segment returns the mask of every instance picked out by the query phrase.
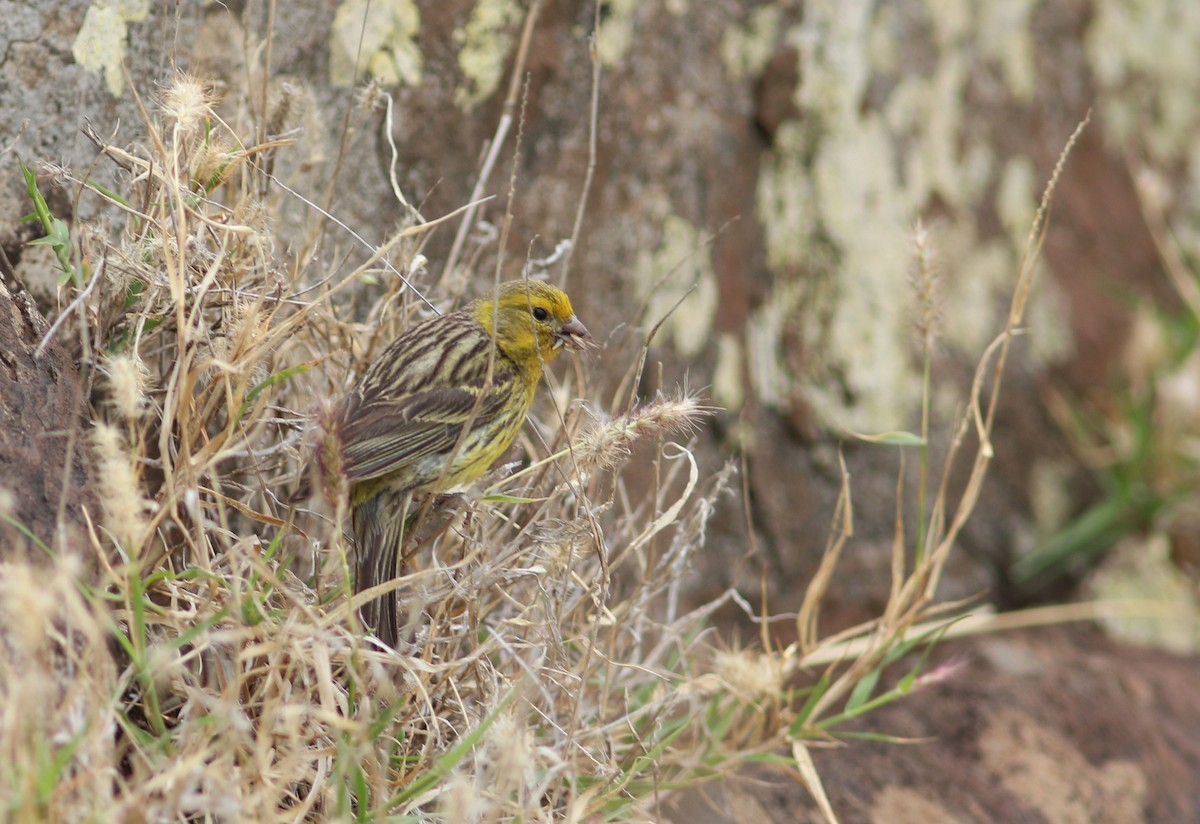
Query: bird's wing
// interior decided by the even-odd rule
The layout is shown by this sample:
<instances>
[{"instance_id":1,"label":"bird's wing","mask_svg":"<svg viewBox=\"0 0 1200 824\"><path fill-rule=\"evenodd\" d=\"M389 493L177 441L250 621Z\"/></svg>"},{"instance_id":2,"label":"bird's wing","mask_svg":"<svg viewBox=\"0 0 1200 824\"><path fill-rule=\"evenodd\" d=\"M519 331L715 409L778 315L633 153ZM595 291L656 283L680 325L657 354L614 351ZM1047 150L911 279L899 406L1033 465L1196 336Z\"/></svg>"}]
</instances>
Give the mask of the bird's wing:
<instances>
[{"instance_id":1,"label":"bird's wing","mask_svg":"<svg viewBox=\"0 0 1200 824\"><path fill-rule=\"evenodd\" d=\"M342 440L342 470L349 481L358 482L382 477L398 472L430 456L451 453L458 443L465 425L486 427L502 410L513 389L499 374L490 386L441 387L412 393L401 397L377 396L359 400L350 415L343 418L339 433Z\"/></svg>"}]
</instances>

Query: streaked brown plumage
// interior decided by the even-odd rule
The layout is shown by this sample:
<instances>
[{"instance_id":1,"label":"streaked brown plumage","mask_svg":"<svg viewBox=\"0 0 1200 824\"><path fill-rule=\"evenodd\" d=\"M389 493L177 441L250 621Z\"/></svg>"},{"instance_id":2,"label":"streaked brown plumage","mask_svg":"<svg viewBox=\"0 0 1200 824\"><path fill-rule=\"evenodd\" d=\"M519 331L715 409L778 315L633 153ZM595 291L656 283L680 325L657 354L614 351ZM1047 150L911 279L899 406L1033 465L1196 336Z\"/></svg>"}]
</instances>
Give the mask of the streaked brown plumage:
<instances>
[{"instance_id":1,"label":"streaked brown plumage","mask_svg":"<svg viewBox=\"0 0 1200 824\"><path fill-rule=\"evenodd\" d=\"M484 473L514 442L532 403L544 368L564 347L583 348L592 338L575 316L567 295L551 285L531 281L515 281L500 285L497 301L491 293L452 313L411 326L386 348L337 407L332 419L339 446L340 471L349 484L357 568L356 593L397 577L422 497L463 487ZM363 623L389 645L397 643L398 605L395 590L362 606Z\"/></svg>"}]
</instances>

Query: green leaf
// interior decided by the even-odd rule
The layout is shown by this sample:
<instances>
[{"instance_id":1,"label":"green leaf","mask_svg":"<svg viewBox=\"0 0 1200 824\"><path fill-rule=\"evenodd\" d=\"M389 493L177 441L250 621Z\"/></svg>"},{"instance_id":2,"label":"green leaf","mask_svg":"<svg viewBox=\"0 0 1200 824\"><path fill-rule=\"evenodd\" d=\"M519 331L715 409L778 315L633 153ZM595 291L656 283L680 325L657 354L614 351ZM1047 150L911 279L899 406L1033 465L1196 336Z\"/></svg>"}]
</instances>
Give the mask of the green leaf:
<instances>
[{"instance_id":1,"label":"green leaf","mask_svg":"<svg viewBox=\"0 0 1200 824\"><path fill-rule=\"evenodd\" d=\"M354 787L355 795L359 802L356 820L365 822L370 820L369 799L369 791L366 774L359 763L353 763L351 767L351 777Z\"/></svg>"},{"instance_id":2,"label":"green leaf","mask_svg":"<svg viewBox=\"0 0 1200 824\"><path fill-rule=\"evenodd\" d=\"M129 209L130 204L126 199L93 180L88 177L85 181L86 185L102 196Z\"/></svg>"},{"instance_id":3,"label":"green leaf","mask_svg":"<svg viewBox=\"0 0 1200 824\"><path fill-rule=\"evenodd\" d=\"M379 717L368 726L368 736L372 741L382 736L393 720L411 705L409 698L405 697L400 700L384 706L380 711ZM399 731L402 736L403 731Z\"/></svg>"},{"instance_id":4,"label":"green leaf","mask_svg":"<svg viewBox=\"0 0 1200 824\"><path fill-rule=\"evenodd\" d=\"M123 308L127 311L135 306L141 296L145 291L146 285L145 281L133 277L130 281L126 291L126 295Z\"/></svg>"},{"instance_id":5,"label":"green leaf","mask_svg":"<svg viewBox=\"0 0 1200 824\"><path fill-rule=\"evenodd\" d=\"M298 374L306 373L317 361L308 361L282 370L270 375L249 390L238 414L237 421L239 422L249 410L259 395L268 388L280 382L291 378Z\"/></svg>"},{"instance_id":6,"label":"green leaf","mask_svg":"<svg viewBox=\"0 0 1200 824\"><path fill-rule=\"evenodd\" d=\"M881 663L881 665L872 670L860 680L855 686L846 702L845 712L849 713L855 711L864 705L870 698L881 676L885 663Z\"/></svg>"},{"instance_id":7,"label":"green leaf","mask_svg":"<svg viewBox=\"0 0 1200 824\"><path fill-rule=\"evenodd\" d=\"M849 431L848 434L856 439L869 443L884 445L905 447L926 445L926 439L917 434L901 431L887 432L874 435L870 435Z\"/></svg>"},{"instance_id":8,"label":"green leaf","mask_svg":"<svg viewBox=\"0 0 1200 824\"><path fill-rule=\"evenodd\" d=\"M29 241L29 245L48 245L54 247L69 245L69 230L66 224L61 220L52 216L49 220L50 225L45 236Z\"/></svg>"},{"instance_id":9,"label":"green leaf","mask_svg":"<svg viewBox=\"0 0 1200 824\"><path fill-rule=\"evenodd\" d=\"M34 533L22 522L6 514L0 514L0 521L4 521L18 530L37 547L51 558L55 557L54 552Z\"/></svg>"},{"instance_id":10,"label":"green leaf","mask_svg":"<svg viewBox=\"0 0 1200 824\"><path fill-rule=\"evenodd\" d=\"M838 732L838 738L844 740L856 740L892 744L896 744L915 743L910 739L906 739L896 736L880 733L867 732Z\"/></svg>"},{"instance_id":11,"label":"green leaf","mask_svg":"<svg viewBox=\"0 0 1200 824\"><path fill-rule=\"evenodd\" d=\"M78 276L71 262L70 255L70 239L69 228L66 223L53 216L45 199L37 185L36 174L21 161L20 165L25 182L27 194L34 206L34 214L42 226L45 236L30 242L30 245L49 245L54 250L62 271L58 279L59 286Z\"/></svg>"},{"instance_id":12,"label":"green leaf","mask_svg":"<svg viewBox=\"0 0 1200 824\"><path fill-rule=\"evenodd\" d=\"M192 644L196 638L210 630L231 613L231 607L225 606L202 621L190 627L178 636L171 640L170 645L179 650Z\"/></svg>"},{"instance_id":13,"label":"green leaf","mask_svg":"<svg viewBox=\"0 0 1200 824\"><path fill-rule=\"evenodd\" d=\"M49 208L37 185L36 174L21 161L20 165L26 186L27 194L33 203L35 216L48 230L51 217Z\"/></svg>"},{"instance_id":14,"label":"green leaf","mask_svg":"<svg viewBox=\"0 0 1200 824\"><path fill-rule=\"evenodd\" d=\"M486 503L529 504L534 503L539 499L504 494L500 493L495 493L483 496L479 499Z\"/></svg>"},{"instance_id":15,"label":"green leaf","mask_svg":"<svg viewBox=\"0 0 1200 824\"><path fill-rule=\"evenodd\" d=\"M1032 552L1019 560L1009 569L1016 582L1028 583L1040 578L1063 572L1071 563L1092 558L1102 553L1135 528L1138 520L1136 509L1126 497L1114 496L1100 502L1089 509Z\"/></svg>"},{"instance_id":16,"label":"green leaf","mask_svg":"<svg viewBox=\"0 0 1200 824\"><path fill-rule=\"evenodd\" d=\"M807 699L798 716L789 726L789 736L793 738L802 738L803 729L817 703L828 690L830 685L829 672L824 672L816 685L811 688Z\"/></svg>"}]
</instances>

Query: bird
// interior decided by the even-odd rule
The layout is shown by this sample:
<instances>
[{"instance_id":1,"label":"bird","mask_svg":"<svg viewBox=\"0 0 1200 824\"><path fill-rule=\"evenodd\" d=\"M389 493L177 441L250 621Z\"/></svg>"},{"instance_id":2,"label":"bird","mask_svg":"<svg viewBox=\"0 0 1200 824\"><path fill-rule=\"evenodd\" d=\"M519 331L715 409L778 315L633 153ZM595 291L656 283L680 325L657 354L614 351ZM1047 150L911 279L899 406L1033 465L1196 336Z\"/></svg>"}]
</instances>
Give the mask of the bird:
<instances>
[{"instance_id":1,"label":"bird","mask_svg":"<svg viewBox=\"0 0 1200 824\"><path fill-rule=\"evenodd\" d=\"M411 325L386 347L336 405L330 419L337 469L348 492L356 572L353 590L358 594L400 575L424 499L462 489L486 472L516 439L535 398L545 365L564 351L593 347L593 338L575 314L567 294L551 284L525 279L502 283L458 310ZM399 594L394 590L363 604L359 611L364 627L391 648L399 638Z\"/></svg>"}]
</instances>

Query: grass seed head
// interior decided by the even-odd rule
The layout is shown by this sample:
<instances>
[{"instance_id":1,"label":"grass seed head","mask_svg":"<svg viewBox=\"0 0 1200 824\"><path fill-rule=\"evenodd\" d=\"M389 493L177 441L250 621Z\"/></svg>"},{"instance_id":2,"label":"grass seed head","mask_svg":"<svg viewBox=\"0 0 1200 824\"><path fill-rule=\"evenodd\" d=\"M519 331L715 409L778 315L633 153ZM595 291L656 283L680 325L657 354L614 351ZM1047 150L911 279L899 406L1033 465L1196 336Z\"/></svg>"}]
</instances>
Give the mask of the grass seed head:
<instances>
[{"instance_id":1,"label":"grass seed head","mask_svg":"<svg viewBox=\"0 0 1200 824\"><path fill-rule=\"evenodd\" d=\"M916 307L914 322L916 334L923 347L931 348L936 337L940 311L940 285L939 274L933 258L933 251L928 230L919 219L911 237L913 259L911 281Z\"/></svg>"},{"instance_id":2,"label":"grass seed head","mask_svg":"<svg viewBox=\"0 0 1200 824\"><path fill-rule=\"evenodd\" d=\"M140 481L133 461L117 428L102 422L96 424L92 438L97 457L97 464L101 481L97 487L103 509L104 525L124 549L131 554L136 554L146 523L146 502L139 493Z\"/></svg>"},{"instance_id":3,"label":"grass seed head","mask_svg":"<svg viewBox=\"0 0 1200 824\"><path fill-rule=\"evenodd\" d=\"M438 797L440 818L445 821L469 822L479 820L481 809L479 790L466 777L460 774L452 775L441 790Z\"/></svg>"},{"instance_id":4,"label":"grass seed head","mask_svg":"<svg viewBox=\"0 0 1200 824\"><path fill-rule=\"evenodd\" d=\"M160 100L161 110L168 120L173 121L188 137L196 134L212 114L216 98L212 85L184 73L179 73L168 87L162 92Z\"/></svg>"},{"instance_id":5,"label":"grass seed head","mask_svg":"<svg viewBox=\"0 0 1200 824\"><path fill-rule=\"evenodd\" d=\"M5 519L14 517L16 510L17 501L15 493L7 486L0 485L0 519Z\"/></svg>"},{"instance_id":6,"label":"grass seed head","mask_svg":"<svg viewBox=\"0 0 1200 824\"><path fill-rule=\"evenodd\" d=\"M648 403L636 408L627 414L598 425L583 435L574 448L574 453L581 470L585 472L617 468L628 458L634 445L639 441L667 435L687 434L697 428L701 419L712 412L710 408L703 406L698 399L686 392L672 397L660 396Z\"/></svg>"},{"instance_id":7,"label":"grass seed head","mask_svg":"<svg viewBox=\"0 0 1200 824\"><path fill-rule=\"evenodd\" d=\"M3 613L0 624L6 631L6 655L16 656L16 660L40 658L49 638L46 629L52 625L56 609L56 599L52 588L45 585L45 572L25 564L7 564L0 575L0 603Z\"/></svg>"},{"instance_id":8,"label":"grass seed head","mask_svg":"<svg viewBox=\"0 0 1200 824\"><path fill-rule=\"evenodd\" d=\"M533 763L531 743L527 727L509 713L496 720L487 735L487 751L491 761L490 768L494 778L493 785L495 792L504 797L516 793L524 782L526 773Z\"/></svg>"},{"instance_id":9,"label":"grass seed head","mask_svg":"<svg viewBox=\"0 0 1200 824\"><path fill-rule=\"evenodd\" d=\"M724 683L728 684L734 693L750 701L769 701L777 699L783 692L784 674L782 664L778 656L767 654L757 654L741 650L722 650L717 652L714 661L714 670Z\"/></svg>"},{"instance_id":10,"label":"grass seed head","mask_svg":"<svg viewBox=\"0 0 1200 824\"><path fill-rule=\"evenodd\" d=\"M135 354L126 353L110 357L106 365L112 403L119 414L127 421L137 420L144 413L146 406L146 397L145 388L149 377L149 373L143 361Z\"/></svg>"}]
</instances>

